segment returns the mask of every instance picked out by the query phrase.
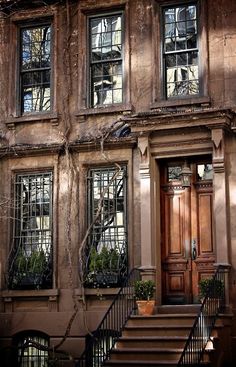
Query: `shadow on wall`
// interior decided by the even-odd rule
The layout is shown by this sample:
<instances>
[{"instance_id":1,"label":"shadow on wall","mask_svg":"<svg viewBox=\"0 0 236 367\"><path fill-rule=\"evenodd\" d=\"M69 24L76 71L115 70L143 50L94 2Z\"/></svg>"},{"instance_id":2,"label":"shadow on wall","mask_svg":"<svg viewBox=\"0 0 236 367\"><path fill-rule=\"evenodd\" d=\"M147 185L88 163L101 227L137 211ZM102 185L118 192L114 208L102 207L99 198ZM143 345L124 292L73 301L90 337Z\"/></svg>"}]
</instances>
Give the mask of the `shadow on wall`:
<instances>
[{"instance_id":1,"label":"shadow on wall","mask_svg":"<svg viewBox=\"0 0 236 367\"><path fill-rule=\"evenodd\" d=\"M0 348L0 355L1 367L19 367L17 361L18 352L16 348L12 346L8 347Z\"/></svg>"}]
</instances>

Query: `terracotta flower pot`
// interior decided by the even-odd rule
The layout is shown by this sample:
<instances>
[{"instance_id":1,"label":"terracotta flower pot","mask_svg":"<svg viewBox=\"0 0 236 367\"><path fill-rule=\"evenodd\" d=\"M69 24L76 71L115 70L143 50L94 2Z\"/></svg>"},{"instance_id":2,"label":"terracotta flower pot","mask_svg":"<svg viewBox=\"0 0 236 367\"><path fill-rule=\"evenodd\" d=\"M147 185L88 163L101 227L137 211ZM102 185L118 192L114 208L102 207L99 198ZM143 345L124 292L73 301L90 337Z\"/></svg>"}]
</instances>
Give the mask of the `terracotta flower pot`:
<instances>
[{"instance_id":1,"label":"terracotta flower pot","mask_svg":"<svg viewBox=\"0 0 236 367\"><path fill-rule=\"evenodd\" d=\"M138 300L136 301L138 309L138 314L141 315L152 315L154 310L155 305L155 301L153 300Z\"/></svg>"}]
</instances>

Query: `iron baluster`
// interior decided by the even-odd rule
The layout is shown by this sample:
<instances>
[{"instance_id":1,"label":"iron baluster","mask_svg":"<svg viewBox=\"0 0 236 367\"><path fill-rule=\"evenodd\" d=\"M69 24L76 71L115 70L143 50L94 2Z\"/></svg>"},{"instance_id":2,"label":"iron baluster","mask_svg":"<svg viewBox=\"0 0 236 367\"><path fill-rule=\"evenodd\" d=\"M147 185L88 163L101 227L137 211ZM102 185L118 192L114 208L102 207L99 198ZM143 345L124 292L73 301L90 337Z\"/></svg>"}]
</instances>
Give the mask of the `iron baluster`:
<instances>
[{"instance_id":1,"label":"iron baluster","mask_svg":"<svg viewBox=\"0 0 236 367\"><path fill-rule=\"evenodd\" d=\"M223 265L219 265L213 277L210 282L199 312L195 320L182 354L181 355L178 365L178 367L183 366L198 366L202 359L207 343L210 339L211 333L213 328L215 324L216 319L219 313L223 311L225 306L225 268Z\"/></svg>"},{"instance_id":2,"label":"iron baluster","mask_svg":"<svg viewBox=\"0 0 236 367\"><path fill-rule=\"evenodd\" d=\"M104 316L97 329L93 334L84 351L77 363L76 367L101 367L106 359L109 358L110 352L113 347L121 335L122 330L127 320L134 311L136 306L133 289L134 289L134 284L136 280L140 280L140 271L137 269L133 269L125 280L122 286Z\"/></svg>"}]
</instances>

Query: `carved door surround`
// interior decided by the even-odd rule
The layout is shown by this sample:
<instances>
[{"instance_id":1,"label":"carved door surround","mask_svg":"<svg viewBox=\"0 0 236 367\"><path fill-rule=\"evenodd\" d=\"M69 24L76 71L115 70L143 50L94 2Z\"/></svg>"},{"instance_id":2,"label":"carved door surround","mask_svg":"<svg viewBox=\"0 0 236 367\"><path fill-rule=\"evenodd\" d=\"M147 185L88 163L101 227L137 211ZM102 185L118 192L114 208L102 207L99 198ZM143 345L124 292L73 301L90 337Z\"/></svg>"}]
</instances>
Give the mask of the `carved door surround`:
<instances>
[{"instance_id":1,"label":"carved door surround","mask_svg":"<svg viewBox=\"0 0 236 367\"><path fill-rule=\"evenodd\" d=\"M210 156L213 165L214 175L212 187L208 186L208 188L201 185L193 186L198 194L202 194L202 201L210 200L213 206L214 230L212 236L214 240L214 261L206 262L204 269L205 273L214 271L214 263L229 264L228 238L226 210L226 193L225 156L225 148L226 128L229 132L229 124L225 117L221 115L221 119L218 124L210 118L205 126L206 130L209 129L210 134L201 140L196 141L189 139L189 150L186 145L187 139L184 140L184 151L181 149L182 143L169 145L166 139L166 143L157 141L152 131L142 131L138 139L138 146L140 153L140 166L139 171L140 175L141 227L140 231L141 235L141 266L144 270L149 268L154 277L155 271L157 278L157 295L164 294L164 290L160 286L162 277L161 273L163 266L160 252L162 236L160 226L158 222L162 216L159 207L160 198L157 187L160 187L160 180L159 169L155 175L154 163L158 167L160 162L170 156L183 156L183 151L187 156L191 164L191 157L201 157L201 154L206 154ZM188 274L187 278L188 282L189 295L184 296L185 303L194 300L195 294L193 297L195 284L190 285L192 279ZM183 190L187 193L190 190L187 188ZM190 199L194 198L194 195L190 194ZM207 195L212 197L207 199ZM182 268L187 266L182 264ZM173 283L177 280L172 279ZM183 281L179 278L178 282ZM179 198L181 192L179 189Z\"/></svg>"}]
</instances>

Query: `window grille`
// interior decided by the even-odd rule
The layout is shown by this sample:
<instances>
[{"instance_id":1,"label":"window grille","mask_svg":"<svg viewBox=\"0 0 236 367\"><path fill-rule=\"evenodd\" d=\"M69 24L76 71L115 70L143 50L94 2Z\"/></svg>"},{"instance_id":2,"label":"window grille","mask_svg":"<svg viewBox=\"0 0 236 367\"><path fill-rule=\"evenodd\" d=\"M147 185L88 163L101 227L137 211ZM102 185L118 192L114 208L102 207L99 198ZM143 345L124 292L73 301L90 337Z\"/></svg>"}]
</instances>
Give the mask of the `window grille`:
<instances>
[{"instance_id":1,"label":"window grille","mask_svg":"<svg viewBox=\"0 0 236 367\"><path fill-rule=\"evenodd\" d=\"M122 103L123 85L123 70L122 72L123 62L123 30L122 13L118 14L113 14L104 16L89 18L90 55L90 101L91 107L94 107L113 104Z\"/></svg>"},{"instance_id":2,"label":"window grille","mask_svg":"<svg viewBox=\"0 0 236 367\"><path fill-rule=\"evenodd\" d=\"M47 338L41 336L33 335L25 335L18 339L17 345L18 353L18 363L19 367L48 367L48 350L49 342Z\"/></svg>"},{"instance_id":3,"label":"window grille","mask_svg":"<svg viewBox=\"0 0 236 367\"><path fill-rule=\"evenodd\" d=\"M21 108L23 113L46 111L50 110L51 100L50 84L51 82L51 25L42 25L38 26L21 28L20 33L21 44L20 51L20 64L21 98Z\"/></svg>"},{"instance_id":4,"label":"window grille","mask_svg":"<svg viewBox=\"0 0 236 367\"><path fill-rule=\"evenodd\" d=\"M106 286L119 284L127 273L127 235L126 212L126 167L121 167L120 172L117 168L111 167L96 169L90 169L88 177L88 195L89 223L92 227L88 242L87 263L87 283L93 286L98 285L102 285Z\"/></svg>"},{"instance_id":5,"label":"window grille","mask_svg":"<svg viewBox=\"0 0 236 367\"><path fill-rule=\"evenodd\" d=\"M165 74L165 92L167 98L198 95L199 93L199 59L198 36L197 8L196 4L188 4L184 5L173 6L163 9L163 36L163 51Z\"/></svg>"},{"instance_id":6,"label":"window grille","mask_svg":"<svg viewBox=\"0 0 236 367\"><path fill-rule=\"evenodd\" d=\"M40 173L20 174L16 176L15 185L15 198L14 207L15 211L14 228L14 239L13 258L10 259L10 273L11 287L16 288L24 285L24 281L30 287L48 287L51 285L52 247L52 172Z\"/></svg>"}]
</instances>

